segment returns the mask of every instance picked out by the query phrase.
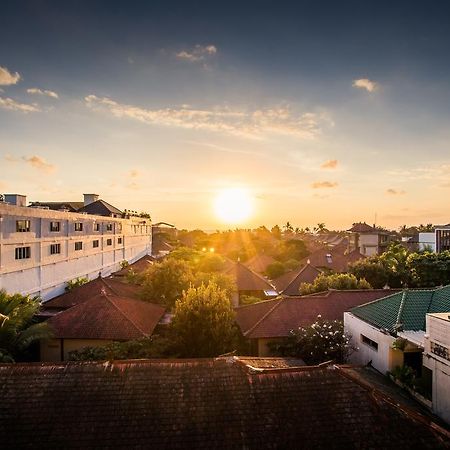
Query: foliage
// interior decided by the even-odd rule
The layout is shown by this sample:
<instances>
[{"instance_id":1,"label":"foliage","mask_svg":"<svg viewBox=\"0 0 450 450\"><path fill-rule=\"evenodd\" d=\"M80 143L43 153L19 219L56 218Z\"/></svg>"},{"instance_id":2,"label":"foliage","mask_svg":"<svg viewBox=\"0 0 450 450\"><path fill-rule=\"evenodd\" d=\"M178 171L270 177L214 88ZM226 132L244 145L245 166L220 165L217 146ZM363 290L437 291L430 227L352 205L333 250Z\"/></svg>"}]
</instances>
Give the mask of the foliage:
<instances>
[{"instance_id":1,"label":"foliage","mask_svg":"<svg viewBox=\"0 0 450 450\"><path fill-rule=\"evenodd\" d=\"M404 365L402 366L396 366L390 373L394 379L398 380L399 381L405 385L412 388L413 387L416 376L415 370L410 367L411 366Z\"/></svg>"},{"instance_id":2,"label":"foliage","mask_svg":"<svg viewBox=\"0 0 450 450\"><path fill-rule=\"evenodd\" d=\"M273 280L282 275L286 272L286 268L285 267L281 262L275 261L275 262L267 266L265 274L269 277L269 279Z\"/></svg>"},{"instance_id":3,"label":"foliage","mask_svg":"<svg viewBox=\"0 0 450 450\"><path fill-rule=\"evenodd\" d=\"M397 338L392 344L392 348L398 350L404 351L407 346L408 342L406 339L402 338Z\"/></svg>"},{"instance_id":4,"label":"foliage","mask_svg":"<svg viewBox=\"0 0 450 450\"><path fill-rule=\"evenodd\" d=\"M287 260L284 264L284 268L285 267L287 271L299 269L300 263L298 260L292 258L292 259Z\"/></svg>"},{"instance_id":5,"label":"foliage","mask_svg":"<svg viewBox=\"0 0 450 450\"><path fill-rule=\"evenodd\" d=\"M171 324L171 330L176 347L181 357L212 357L229 352L235 348L237 331L234 321L235 315L229 298L225 292L212 282L208 284L189 288L175 304L174 317Z\"/></svg>"},{"instance_id":6,"label":"foliage","mask_svg":"<svg viewBox=\"0 0 450 450\"><path fill-rule=\"evenodd\" d=\"M105 346L97 347L86 347L80 350L69 352L69 360L75 361L109 360L162 358L175 356L173 351L171 342L167 338L156 335L136 340L124 342L114 342Z\"/></svg>"},{"instance_id":7,"label":"foliage","mask_svg":"<svg viewBox=\"0 0 450 450\"><path fill-rule=\"evenodd\" d=\"M66 292L70 292L71 291L77 287L79 287L89 282L88 278L84 277L80 277L73 280L69 280L65 288Z\"/></svg>"},{"instance_id":8,"label":"foliage","mask_svg":"<svg viewBox=\"0 0 450 450\"><path fill-rule=\"evenodd\" d=\"M279 261L284 262L293 259L300 260L306 257L309 253L304 242L299 239L289 239L280 242L273 256Z\"/></svg>"},{"instance_id":9,"label":"foliage","mask_svg":"<svg viewBox=\"0 0 450 450\"><path fill-rule=\"evenodd\" d=\"M281 229L278 225L276 225L270 229L272 235L275 239L280 240L282 236Z\"/></svg>"},{"instance_id":10,"label":"foliage","mask_svg":"<svg viewBox=\"0 0 450 450\"><path fill-rule=\"evenodd\" d=\"M206 285L209 283L213 283L217 285L220 289L224 291L228 298L231 299L232 296L237 290L236 282L232 276L221 273L204 273L200 272L195 275L193 282L193 287L199 287L203 284Z\"/></svg>"},{"instance_id":11,"label":"foliage","mask_svg":"<svg viewBox=\"0 0 450 450\"><path fill-rule=\"evenodd\" d=\"M425 252L421 253L414 253L409 256L407 262L412 278L414 285L420 287L434 287L434 286L450 284L450 251L445 251L440 253Z\"/></svg>"},{"instance_id":12,"label":"foliage","mask_svg":"<svg viewBox=\"0 0 450 450\"><path fill-rule=\"evenodd\" d=\"M257 303L262 301L262 299L258 297L247 295L241 295L240 298L240 305L248 305Z\"/></svg>"},{"instance_id":13,"label":"foliage","mask_svg":"<svg viewBox=\"0 0 450 450\"><path fill-rule=\"evenodd\" d=\"M354 275L355 277L359 279L363 278L367 280L374 289L380 289L384 287L387 283L389 278L388 272L384 264L380 260L378 256L371 256L373 257L365 258L361 259L352 264L349 264L349 273Z\"/></svg>"},{"instance_id":14,"label":"foliage","mask_svg":"<svg viewBox=\"0 0 450 450\"><path fill-rule=\"evenodd\" d=\"M124 269L128 267L129 266L129 262L126 260L124 260L120 262L120 265L121 269Z\"/></svg>"},{"instance_id":15,"label":"foliage","mask_svg":"<svg viewBox=\"0 0 450 450\"><path fill-rule=\"evenodd\" d=\"M201 272L205 272L209 273L214 272L219 272L224 270L226 264L225 259L221 256L217 254L213 253L207 253L200 259L197 266L197 270Z\"/></svg>"},{"instance_id":16,"label":"foliage","mask_svg":"<svg viewBox=\"0 0 450 450\"><path fill-rule=\"evenodd\" d=\"M397 288L411 285L410 272L407 264L407 260L410 252L403 246L399 243L392 243L386 251L378 258L385 268L388 276L387 282L389 286Z\"/></svg>"},{"instance_id":17,"label":"foliage","mask_svg":"<svg viewBox=\"0 0 450 450\"><path fill-rule=\"evenodd\" d=\"M43 323L37 323L34 319L40 308L40 303L38 298L32 298L28 296L23 296L19 294L9 295L3 290L0 290L0 362L12 362L16 360L26 359L26 351L31 344L41 339L46 339L51 337L51 332L47 324Z\"/></svg>"},{"instance_id":18,"label":"foliage","mask_svg":"<svg viewBox=\"0 0 450 450\"><path fill-rule=\"evenodd\" d=\"M371 289L371 285L364 279L357 279L353 274L335 274L327 275L322 273L315 279L313 283L301 283L300 288L301 295L306 295L331 289L343 290L358 289Z\"/></svg>"},{"instance_id":19,"label":"foliage","mask_svg":"<svg viewBox=\"0 0 450 450\"><path fill-rule=\"evenodd\" d=\"M171 309L175 304L176 300L180 298L184 290L188 289L190 285L194 280L191 268L186 261L173 259L169 258L162 261L151 266L141 275L142 283L142 298L152 302L159 303Z\"/></svg>"},{"instance_id":20,"label":"foliage","mask_svg":"<svg viewBox=\"0 0 450 450\"><path fill-rule=\"evenodd\" d=\"M281 343L274 343L270 345L274 352L283 356L289 356L303 359L308 364L318 364L327 361L332 360L340 363L344 362L354 349L350 343L351 336L344 332L344 326L342 321L336 321L323 320L319 315L317 319L311 326L293 331L291 331L290 336Z\"/></svg>"}]
</instances>

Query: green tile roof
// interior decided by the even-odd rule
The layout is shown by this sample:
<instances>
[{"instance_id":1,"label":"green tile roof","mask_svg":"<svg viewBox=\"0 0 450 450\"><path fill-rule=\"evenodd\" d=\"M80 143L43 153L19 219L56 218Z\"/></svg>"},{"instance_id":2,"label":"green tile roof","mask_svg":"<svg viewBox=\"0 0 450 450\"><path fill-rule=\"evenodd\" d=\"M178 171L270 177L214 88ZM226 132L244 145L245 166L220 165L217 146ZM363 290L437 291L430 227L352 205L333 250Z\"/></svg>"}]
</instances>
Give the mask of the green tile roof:
<instances>
[{"instance_id":1,"label":"green tile roof","mask_svg":"<svg viewBox=\"0 0 450 450\"><path fill-rule=\"evenodd\" d=\"M386 329L394 333L397 329L413 331L425 330L425 317L427 313L442 312L450 312L450 285L444 287L440 288L424 290L406 290L372 302L353 308L351 311L354 315L367 322L379 328Z\"/></svg>"}]
</instances>

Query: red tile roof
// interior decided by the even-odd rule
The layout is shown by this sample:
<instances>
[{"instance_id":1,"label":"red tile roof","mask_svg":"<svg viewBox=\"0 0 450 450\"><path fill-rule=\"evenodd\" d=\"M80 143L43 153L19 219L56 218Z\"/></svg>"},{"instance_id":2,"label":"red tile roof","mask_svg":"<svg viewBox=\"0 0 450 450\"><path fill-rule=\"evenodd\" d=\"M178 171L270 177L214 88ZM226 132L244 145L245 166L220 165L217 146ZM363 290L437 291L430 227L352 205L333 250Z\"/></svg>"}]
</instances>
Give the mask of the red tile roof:
<instances>
[{"instance_id":1,"label":"red tile roof","mask_svg":"<svg viewBox=\"0 0 450 450\"><path fill-rule=\"evenodd\" d=\"M216 448L276 448L280 449L297 448L373 448L388 449L413 448L430 449L447 448L450 434L431 420L369 385L359 381L343 368L334 366L293 368L251 369L236 358L221 358L214 360L166 360L49 364L0 364L0 383L1 413L0 430L3 448L86 448L90 449L161 448L209 449Z\"/></svg>"},{"instance_id":2,"label":"red tile roof","mask_svg":"<svg viewBox=\"0 0 450 450\"><path fill-rule=\"evenodd\" d=\"M270 265L277 261L272 257L268 255L264 254L258 254L260 255L256 255L249 260L245 262L245 265L253 271L260 274L264 273L269 265Z\"/></svg>"},{"instance_id":3,"label":"red tile roof","mask_svg":"<svg viewBox=\"0 0 450 450\"><path fill-rule=\"evenodd\" d=\"M353 225L348 231L352 232L365 233L375 232L376 230L377 229L373 227L364 222L360 222L358 223L354 223Z\"/></svg>"},{"instance_id":4,"label":"red tile roof","mask_svg":"<svg viewBox=\"0 0 450 450\"><path fill-rule=\"evenodd\" d=\"M125 276L132 270L136 273L141 273L148 269L154 262L156 259L149 255L145 255L145 256L139 259L133 263L122 269L112 274L116 277Z\"/></svg>"},{"instance_id":5,"label":"red tile roof","mask_svg":"<svg viewBox=\"0 0 450 450\"><path fill-rule=\"evenodd\" d=\"M224 273L231 276L236 280L236 284L239 291L262 291L275 290L274 286L273 286L264 278L247 267L238 261L237 263L235 263L227 270Z\"/></svg>"},{"instance_id":6,"label":"red tile roof","mask_svg":"<svg viewBox=\"0 0 450 450\"><path fill-rule=\"evenodd\" d=\"M365 256L360 253L358 249L346 254L344 247L339 246L335 248L325 247L315 251L301 261L302 265L309 263L316 268L326 268L336 272L346 272L348 269L348 264L360 259L365 258Z\"/></svg>"},{"instance_id":7,"label":"red tile roof","mask_svg":"<svg viewBox=\"0 0 450 450\"><path fill-rule=\"evenodd\" d=\"M93 297L88 300L55 315L47 321L53 331L56 338L73 339L86 339L117 340L121 341L137 339L151 335L154 329L165 312L165 308L154 304L138 300L109 295L105 292Z\"/></svg>"},{"instance_id":8,"label":"red tile roof","mask_svg":"<svg viewBox=\"0 0 450 450\"><path fill-rule=\"evenodd\" d=\"M318 269L310 264L307 264L300 269L295 271L289 272L272 281L279 292L285 295L293 296L297 296L300 294L299 290L301 283L312 283L317 277L322 272Z\"/></svg>"},{"instance_id":9,"label":"red tile roof","mask_svg":"<svg viewBox=\"0 0 450 450\"><path fill-rule=\"evenodd\" d=\"M43 310L54 309L66 309L84 302L90 299L104 291L109 294L134 299L139 299L141 288L135 285L126 283L117 279L109 278L103 278L99 277L83 285L75 288L71 291L54 298L43 303Z\"/></svg>"},{"instance_id":10,"label":"red tile roof","mask_svg":"<svg viewBox=\"0 0 450 450\"><path fill-rule=\"evenodd\" d=\"M291 330L311 325L316 320L318 315L327 320L343 320L343 314L352 308L377 299L385 297L397 291L381 289L377 290L356 290L340 291L334 290L309 296L297 297L286 297L272 301L272 307L266 310L265 315L258 304L248 305L245 310L241 308L235 308L236 314L236 320L244 336L253 339L287 337Z\"/></svg>"}]
</instances>

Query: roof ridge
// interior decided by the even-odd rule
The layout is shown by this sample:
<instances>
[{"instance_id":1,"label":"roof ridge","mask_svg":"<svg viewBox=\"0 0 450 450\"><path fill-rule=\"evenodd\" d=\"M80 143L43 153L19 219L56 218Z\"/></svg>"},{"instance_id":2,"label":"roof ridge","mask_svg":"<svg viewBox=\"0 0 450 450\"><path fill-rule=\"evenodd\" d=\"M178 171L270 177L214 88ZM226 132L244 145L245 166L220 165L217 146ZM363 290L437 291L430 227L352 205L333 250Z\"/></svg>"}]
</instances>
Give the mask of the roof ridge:
<instances>
[{"instance_id":1,"label":"roof ridge","mask_svg":"<svg viewBox=\"0 0 450 450\"><path fill-rule=\"evenodd\" d=\"M268 311L251 327L246 331L242 334L244 334L244 336L248 336L248 334L256 329L268 316L270 314L286 299L284 297L280 297L282 298L277 302L275 304L272 308Z\"/></svg>"},{"instance_id":2,"label":"roof ridge","mask_svg":"<svg viewBox=\"0 0 450 450\"><path fill-rule=\"evenodd\" d=\"M310 263L306 263L297 273L290 281L285 288L280 292L282 293L288 289L289 287L309 266L318 272L321 273L323 272L311 264Z\"/></svg>"}]
</instances>

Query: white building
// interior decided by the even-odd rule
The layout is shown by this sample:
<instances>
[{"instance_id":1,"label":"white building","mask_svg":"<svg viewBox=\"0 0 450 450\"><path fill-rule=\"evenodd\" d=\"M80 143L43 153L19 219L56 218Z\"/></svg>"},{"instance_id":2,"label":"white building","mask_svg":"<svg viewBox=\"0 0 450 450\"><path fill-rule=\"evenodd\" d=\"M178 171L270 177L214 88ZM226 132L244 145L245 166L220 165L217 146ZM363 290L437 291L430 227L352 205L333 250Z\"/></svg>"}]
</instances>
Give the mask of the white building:
<instances>
[{"instance_id":1,"label":"white building","mask_svg":"<svg viewBox=\"0 0 450 450\"><path fill-rule=\"evenodd\" d=\"M426 321L426 327L427 333L425 334L424 345L423 365L431 372L432 396L432 409L434 413L438 415L450 424L450 312L442 313L427 314Z\"/></svg>"},{"instance_id":2,"label":"white building","mask_svg":"<svg viewBox=\"0 0 450 450\"><path fill-rule=\"evenodd\" d=\"M121 218L118 210L92 194L87 194L80 210L91 212L69 212L67 207L62 210L52 210L52 206L26 207L26 196L14 195L5 195L6 202L0 202L0 288L12 293L39 295L46 300L63 293L67 282L80 277L92 279L99 275L106 276L120 268L120 262L125 260L131 263L144 256L151 253L151 219L137 217ZM99 216L95 211L101 211Z\"/></svg>"}]
</instances>

